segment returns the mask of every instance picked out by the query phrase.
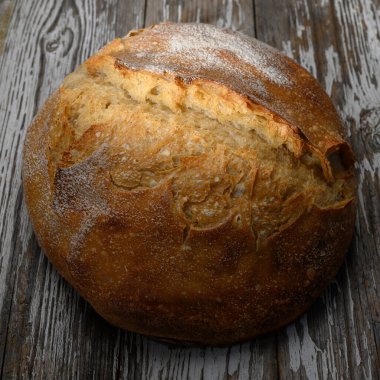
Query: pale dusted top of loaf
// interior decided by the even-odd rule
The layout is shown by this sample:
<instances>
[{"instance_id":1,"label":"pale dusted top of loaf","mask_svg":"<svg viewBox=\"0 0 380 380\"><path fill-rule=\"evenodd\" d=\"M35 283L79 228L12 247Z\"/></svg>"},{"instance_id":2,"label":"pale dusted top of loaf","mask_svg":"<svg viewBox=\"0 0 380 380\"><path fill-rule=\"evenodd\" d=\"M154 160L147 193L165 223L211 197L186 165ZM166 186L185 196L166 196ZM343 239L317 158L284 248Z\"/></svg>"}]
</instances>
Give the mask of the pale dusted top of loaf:
<instances>
[{"instance_id":1,"label":"pale dusted top of loaf","mask_svg":"<svg viewBox=\"0 0 380 380\"><path fill-rule=\"evenodd\" d=\"M283 54L258 40L227 29L219 29L207 24L190 24L162 23L145 30L132 32L123 42L125 47L115 55L121 63L130 68L141 69L162 73L169 73L188 83L199 78L223 84L253 101L266 107L288 123L312 145L322 159L331 153L340 150L343 160L351 165L353 161L352 153L344 138L340 119L329 98L315 79L304 69Z\"/></svg>"}]
</instances>

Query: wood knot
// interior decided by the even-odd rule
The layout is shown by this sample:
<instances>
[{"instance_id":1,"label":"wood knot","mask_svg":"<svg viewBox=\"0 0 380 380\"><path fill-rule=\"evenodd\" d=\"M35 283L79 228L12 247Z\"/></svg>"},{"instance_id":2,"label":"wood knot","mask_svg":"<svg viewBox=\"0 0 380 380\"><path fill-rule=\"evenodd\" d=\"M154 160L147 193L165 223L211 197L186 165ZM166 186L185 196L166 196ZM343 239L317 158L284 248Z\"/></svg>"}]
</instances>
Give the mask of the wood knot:
<instances>
[{"instance_id":1,"label":"wood knot","mask_svg":"<svg viewBox=\"0 0 380 380\"><path fill-rule=\"evenodd\" d=\"M370 109L366 110L362 110L360 117L360 129L363 141L365 145L366 151L374 152L375 153L380 152L380 107Z\"/></svg>"},{"instance_id":2,"label":"wood knot","mask_svg":"<svg viewBox=\"0 0 380 380\"><path fill-rule=\"evenodd\" d=\"M62 26L62 29L58 30L54 30L51 34L47 36L44 44L46 52L51 53L55 53L58 49L62 56L66 56L70 50L73 44L74 38L74 32L68 27Z\"/></svg>"}]
</instances>

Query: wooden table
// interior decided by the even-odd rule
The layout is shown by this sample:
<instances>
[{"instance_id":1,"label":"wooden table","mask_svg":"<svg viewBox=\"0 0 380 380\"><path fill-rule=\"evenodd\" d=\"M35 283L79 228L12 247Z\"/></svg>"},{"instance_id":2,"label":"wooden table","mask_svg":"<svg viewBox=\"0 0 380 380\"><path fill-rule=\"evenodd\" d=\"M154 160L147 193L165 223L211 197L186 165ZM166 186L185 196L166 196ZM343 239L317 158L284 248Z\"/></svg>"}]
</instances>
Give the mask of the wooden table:
<instances>
[{"instance_id":1,"label":"wooden table","mask_svg":"<svg viewBox=\"0 0 380 380\"><path fill-rule=\"evenodd\" d=\"M380 0L177 0L111 0L105 1L75 0L0 0L0 303L0 373L4 379L111 379L115 378L142 379L380 379L380 185ZM124 36L129 29L151 24L163 20L206 22L242 31L276 47L300 63L316 76L331 96L343 119L357 158L357 175L359 183L359 200L355 237L346 261L337 277L308 313L286 328L246 343L224 348L174 348L110 326L58 275L41 251L34 237L23 200L20 173L22 146L26 130L38 108L69 72L108 41L117 36Z\"/></svg>"}]
</instances>

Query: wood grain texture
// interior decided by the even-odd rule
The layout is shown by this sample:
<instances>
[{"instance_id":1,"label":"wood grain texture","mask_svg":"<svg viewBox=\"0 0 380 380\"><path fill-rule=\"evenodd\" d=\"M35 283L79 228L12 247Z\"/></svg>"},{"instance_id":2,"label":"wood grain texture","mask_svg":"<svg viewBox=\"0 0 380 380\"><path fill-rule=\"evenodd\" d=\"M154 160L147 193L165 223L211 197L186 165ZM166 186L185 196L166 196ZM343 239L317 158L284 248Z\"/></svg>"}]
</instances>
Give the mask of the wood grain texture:
<instances>
[{"instance_id":1,"label":"wood grain texture","mask_svg":"<svg viewBox=\"0 0 380 380\"><path fill-rule=\"evenodd\" d=\"M378 82L380 75L380 0L254 0L212 0L208 1L130 0L59 0L14 1L0 0L0 20L5 3L15 5L7 19L9 23L0 64L0 356L1 377L5 379L211 379L380 379L380 306L379 302L380 260L380 187L379 178L380 156L380 95ZM22 198L20 171L22 144L26 129L38 109L67 73L113 37L125 35L128 30L164 20L208 22L254 35L285 52L311 71L331 95L344 120L358 160L359 204L355 238L347 260L336 279L307 314L285 329L245 343L224 348L188 348L174 347L114 328L101 319L56 272L40 250L33 234Z\"/></svg>"},{"instance_id":2,"label":"wood grain texture","mask_svg":"<svg viewBox=\"0 0 380 380\"><path fill-rule=\"evenodd\" d=\"M10 40L9 54L4 57L0 79L8 80L4 89L4 99L12 99L7 94L17 89L16 95L1 116L7 118L4 124L12 124L13 129L3 129L5 142L15 158L2 161L7 162L6 173L18 170L12 179L4 182L4 186L10 186L3 192L9 196L2 204L2 211L14 211L3 219L5 223L2 256L5 264L2 268L1 297L4 301L1 309L2 333L2 374L4 378L132 378L141 379L190 378L223 379L227 377L261 379L265 373L275 377L276 369L275 336L270 336L248 343L227 348L174 348L134 334L123 332L105 323L66 283L51 266L40 251L33 236L21 195L19 170L21 145L26 127L42 103L67 73L106 42L114 37L115 29L120 36L132 28L141 27L144 13L150 19L149 24L160 20L154 18L157 4L126 3L99 2L96 7L90 2L64 2L42 1L27 6L21 1L16 3L15 14L9 29L16 32ZM213 3L211 8L203 6L186 8L182 16L166 11L165 19L188 21L207 21L253 33L252 4L245 3L245 16L238 1ZM14 63L19 56L24 62L24 66L14 70ZM11 107L19 106L20 116ZM10 144L16 137L17 145ZM19 189L15 193L9 189Z\"/></svg>"},{"instance_id":3,"label":"wood grain texture","mask_svg":"<svg viewBox=\"0 0 380 380\"><path fill-rule=\"evenodd\" d=\"M0 318L0 354L2 377L7 378L71 379L76 378L115 378L119 370L120 331L103 322L57 273L40 252L34 239L22 199L20 171L22 142L26 128L39 107L59 84L65 75L81 62L107 42L115 37L115 26L119 9L126 9L123 2L59 1L46 0L33 2L16 1L7 40L7 47L0 63L0 81L2 89L0 96L1 144L1 195L0 221L1 225ZM145 4L137 1L130 3L128 9L135 11L124 15L119 31L139 27L136 15L142 17Z\"/></svg>"},{"instance_id":4,"label":"wood grain texture","mask_svg":"<svg viewBox=\"0 0 380 380\"><path fill-rule=\"evenodd\" d=\"M4 43L8 29L9 24L12 14L15 1L16 0L0 0L0 56L2 55L4 46Z\"/></svg>"},{"instance_id":5,"label":"wood grain texture","mask_svg":"<svg viewBox=\"0 0 380 380\"><path fill-rule=\"evenodd\" d=\"M278 344L280 374L282 378L297 379L341 378L346 379L380 378L379 367L379 331L378 326L380 307L378 290L380 285L379 268L380 229L379 184L379 124L379 92L377 80L380 76L379 1L363 0L343 1L282 1L256 0L256 6L258 38L278 48L295 59L315 75L331 96L342 116L358 160L357 171L359 182L359 203L355 237L346 262L335 281L307 314L280 334Z\"/></svg>"},{"instance_id":6,"label":"wood grain texture","mask_svg":"<svg viewBox=\"0 0 380 380\"><path fill-rule=\"evenodd\" d=\"M179 0L175 1L161 0L148 0L146 11L145 25L148 26L161 21L188 22L197 22L210 23L222 27L238 30L249 35L254 36L254 9L252 0L212 0L208 1L198 0Z\"/></svg>"}]
</instances>

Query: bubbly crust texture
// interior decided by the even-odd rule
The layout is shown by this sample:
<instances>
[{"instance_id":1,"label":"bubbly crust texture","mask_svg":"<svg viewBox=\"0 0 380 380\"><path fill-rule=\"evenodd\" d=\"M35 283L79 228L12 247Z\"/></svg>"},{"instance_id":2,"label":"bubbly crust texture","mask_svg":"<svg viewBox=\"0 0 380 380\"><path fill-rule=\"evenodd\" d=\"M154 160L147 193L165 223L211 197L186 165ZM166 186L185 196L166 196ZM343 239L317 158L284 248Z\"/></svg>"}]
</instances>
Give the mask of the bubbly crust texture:
<instances>
[{"instance_id":1,"label":"bubbly crust texture","mask_svg":"<svg viewBox=\"0 0 380 380\"><path fill-rule=\"evenodd\" d=\"M23 179L26 201L39 243L58 270L107 321L125 329L173 341L220 345L248 339L287 324L306 310L337 272L350 243L355 219L355 187L352 150L343 136L341 122L329 98L311 75L291 60L263 43L238 33L203 24L163 23L144 30L131 31L125 38L114 40L67 76L58 90L49 98L29 128L24 146Z\"/></svg>"}]
</instances>

